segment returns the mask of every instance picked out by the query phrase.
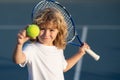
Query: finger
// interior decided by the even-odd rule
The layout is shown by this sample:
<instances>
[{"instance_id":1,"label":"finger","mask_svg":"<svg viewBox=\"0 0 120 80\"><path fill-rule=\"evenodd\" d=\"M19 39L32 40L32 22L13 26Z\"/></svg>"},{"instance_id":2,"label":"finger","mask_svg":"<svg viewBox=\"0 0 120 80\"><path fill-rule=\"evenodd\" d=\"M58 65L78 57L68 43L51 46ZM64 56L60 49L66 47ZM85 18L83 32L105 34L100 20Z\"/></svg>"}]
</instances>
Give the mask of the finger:
<instances>
[{"instance_id":1,"label":"finger","mask_svg":"<svg viewBox=\"0 0 120 80\"><path fill-rule=\"evenodd\" d=\"M26 30L23 30L22 34L25 38L26 36Z\"/></svg>"},{"instance_id":2,"label":"finger","mask_svg":"<svg viewBox=\"0 0 120 80\"><path fill-rule=\"evenodd\" d=\"M18 35L18 38L22 39L23 37L24 36L20 33L18 33L17 37Z\"/></svg>"},{"instance_id":3,"label":"finger","mask_svg":"<svg viewBox=\"0 0 120 80\"><path fill-rule=\"evenodd\" d=\"M84 47L88 49L90 49L90 46L86 43L84 43Z\"/></svg>"}]
</instances>

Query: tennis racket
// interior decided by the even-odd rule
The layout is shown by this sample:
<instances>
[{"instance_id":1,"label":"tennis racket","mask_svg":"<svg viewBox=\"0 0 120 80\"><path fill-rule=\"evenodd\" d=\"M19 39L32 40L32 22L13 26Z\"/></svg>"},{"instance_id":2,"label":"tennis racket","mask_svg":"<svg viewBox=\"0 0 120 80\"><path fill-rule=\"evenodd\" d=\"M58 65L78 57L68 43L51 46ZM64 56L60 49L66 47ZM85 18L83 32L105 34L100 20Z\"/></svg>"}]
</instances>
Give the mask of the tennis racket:
<instances>
[{"instance_id":1,"label":"tennis racket","mask_svg":"<svg viewBox=\"0 0 120 80\"><path fill-rule=\"evenodd\" d=\"M75 28L75 25L71 16L64 6L63 6L58 2L54 0L43 0L41 1L36 5L35 6L33 9L32 14L32 19L36 19L35 18L39 12L39 11L44 9L47 8L55 8L59 10L63 15L68 25L68 32L67 43L70 44L77 46L82 46L83 44L83 43L80 39ZM92 56L96 61L99 60L100 56L98 55L90 49L86 49L86 52ZM77 39L78 40L80 44L75 43L74 40L76 37Z\"/></svg>"}]
</instances>

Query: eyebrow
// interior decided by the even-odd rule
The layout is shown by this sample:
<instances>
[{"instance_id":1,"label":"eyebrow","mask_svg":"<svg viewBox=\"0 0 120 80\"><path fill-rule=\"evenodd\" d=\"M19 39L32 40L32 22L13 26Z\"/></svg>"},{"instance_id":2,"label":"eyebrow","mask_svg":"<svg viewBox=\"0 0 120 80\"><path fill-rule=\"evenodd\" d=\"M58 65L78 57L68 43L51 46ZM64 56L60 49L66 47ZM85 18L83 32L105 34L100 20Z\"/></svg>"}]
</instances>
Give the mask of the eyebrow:
<instances>
[{"instance_id":1,"label":"eyebrow","mask_svg":"<svg viewBox=\"0 0 120 80\"><path fill-rule=\"evenodd\" d=\"M55 26L48 26L50 27L46 26L42 26L39 28L44 28L53 29L57 29L57 27Z\"/></svg>"}]
</instances>

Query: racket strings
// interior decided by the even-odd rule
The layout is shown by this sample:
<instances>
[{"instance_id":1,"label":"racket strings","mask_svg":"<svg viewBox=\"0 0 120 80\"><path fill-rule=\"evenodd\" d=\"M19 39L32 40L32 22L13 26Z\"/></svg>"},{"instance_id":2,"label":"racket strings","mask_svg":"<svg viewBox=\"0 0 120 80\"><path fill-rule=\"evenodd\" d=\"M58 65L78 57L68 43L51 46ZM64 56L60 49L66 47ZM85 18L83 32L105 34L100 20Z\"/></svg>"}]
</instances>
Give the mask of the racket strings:
<instances>
[{"instance_id":1,"label":"racket strings","mask_svg":"<svg viewBox=\"0 0 120 80\"><path fill-rule=\"evenodd\" d=\"M71 16L70 15L68 16L68 13L65 11L65 7L62 8L63 7L57 6L57 7L60 7L56 9L59 9L63 15L67 24L68 24L68 42L74 35L73 25L70 18ZM56 7L56 6L55 6ZM73 34L73 35L72 35Z\"/></svg>"}]
</instances>

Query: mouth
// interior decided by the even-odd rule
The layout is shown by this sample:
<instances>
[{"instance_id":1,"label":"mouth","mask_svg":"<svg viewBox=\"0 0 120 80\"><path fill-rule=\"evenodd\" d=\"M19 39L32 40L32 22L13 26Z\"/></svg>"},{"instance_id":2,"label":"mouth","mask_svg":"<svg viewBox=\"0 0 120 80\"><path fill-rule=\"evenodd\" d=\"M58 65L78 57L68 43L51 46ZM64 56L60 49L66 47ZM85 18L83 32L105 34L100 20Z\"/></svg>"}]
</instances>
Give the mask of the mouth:
<instances>
[{"instance_id":1,"label":"mouth","mask_svg":"<svg viewBox=\"0 0 120 80\"><path fill-rule=\"evenodd\" d=\"M49 37L43 37L43 39L49 39Z\"/></svg>"},{"instance_id":2,"label":"mouth","mask_svg":"<svg viewBox=\"0 0 120 80\"><path fill-rule=\"evenodd\" d=\"M51 38L45 37L41 38L45 40L46 40Z\"/></svg>"}]
</instances>

